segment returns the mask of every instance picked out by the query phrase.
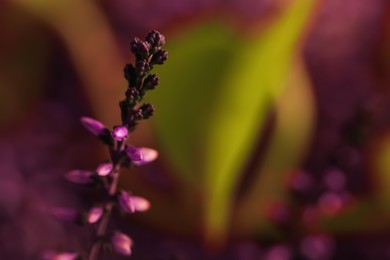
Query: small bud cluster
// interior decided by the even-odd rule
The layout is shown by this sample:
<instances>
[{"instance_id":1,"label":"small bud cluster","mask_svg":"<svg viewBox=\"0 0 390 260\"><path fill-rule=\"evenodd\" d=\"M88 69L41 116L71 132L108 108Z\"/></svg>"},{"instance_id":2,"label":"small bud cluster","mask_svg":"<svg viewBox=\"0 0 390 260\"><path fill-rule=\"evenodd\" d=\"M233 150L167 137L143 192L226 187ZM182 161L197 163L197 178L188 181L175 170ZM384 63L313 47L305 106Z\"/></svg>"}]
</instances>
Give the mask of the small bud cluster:
<instances>
[{"instance_id":1,"label":"small bud cluster","mask_svg":"<svg viewBox=\"0 0 390 260\"><path fill-rule=\"evenodd\" d=\"M68 181L78 184L86 185L102 192L102 200L93 202L89 208L82 212L69 208L56 208L52 210L53 215L62 221L69 221L79 224L96 225L96 233L89 252L64 252L48 251L43 254L43 259L47 260L62 259L72 260L81 259L96 260L102 248L110 248L118 253L129 256L132 252L133 241L130 237L118 231L108 232L107 228L109 219L115 208L124 213L130 214L147 211L150 207L150 202L144 198L123 190L118 190L117 186L121 167L140 166L152 162L158 157L158 152L152 148L138 147L127 144L128 135L135 127L138 121L152 117L154 110L153 104L145 103L139 105L147 91L155 88L159 82L159 78L154 74L149 74L154 65L164 63L167 58L167 52L161 49L165 41L165 37L155 30L147 34L145 41L135 38L131 43L131 50L136 57L135 66L128 64L124 67L125 76L129 83L128 88L125 93L126 98L120 102L122 125L114 126L111 130L102 123L89 117L81 117L81 123L86 129L108 146L110 153L110 160L99 164L94 171L82 170L77 169L69 171L65 176Z\"/></svg>"},{"instance_id":2,"label":"small bud cluster","mask_svg":"<svg viewBox=\"0 0 390 260\"><path fill-rule=\"evenodd\" d=\"M147 91L155 89L159 82L158 76L150 73L154 66L164 64L168 57L168 53L161 48L165 43L165 37L155 30L153 30L147 34L144 41L136 37L131 43L131 50L135 56L135 65L127 64L124 69L125 78L128 80L128 88L125 93L126 97L120 104L123 125L127 126L129 130L133 130L138 121L149 118L154 113L154 107L150 104L143 104L140 106L137 105L143 98Z\"/></svg>"}]
</instances>

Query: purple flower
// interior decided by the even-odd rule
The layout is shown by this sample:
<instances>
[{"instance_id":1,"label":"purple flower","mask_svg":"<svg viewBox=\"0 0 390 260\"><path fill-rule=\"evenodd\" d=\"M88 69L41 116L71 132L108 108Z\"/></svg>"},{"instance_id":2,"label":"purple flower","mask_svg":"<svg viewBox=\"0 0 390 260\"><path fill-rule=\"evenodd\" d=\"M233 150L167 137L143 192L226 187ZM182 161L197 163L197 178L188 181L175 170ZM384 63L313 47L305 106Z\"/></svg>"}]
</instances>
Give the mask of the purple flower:
<instances>
[{"instance_id":1,"label":"purple flower","mask_svg":"<svg viewBox=\"0 0 390 260\"><path fill-rule=\"evenodd\" d=\"M133 244L133 242L131 238L124 234L119 232L115 232L113 236L111 241L114 249L117 252L124 255L130 256L131 254L131 248Z\"/></svg>"},{"instance_id":2,"label":"purple flower","mask_svg":"<svg viewBox=\"0 0 390 260\"><path fill-rule=\"evenodd\" d=\"M134 146L128 146L125 151L128 157L132 162L137 161L141 161L143 159L142 154L140 148L138 148Z\"/></svg>"},{"instance_id":3,"label":"purple flower","mask_svg":"<svg viewBox=\"0 0 390 260\"><path fill-rule=\"evenodd\" d=\"M78 253L70 252L61 252L51 251L47 251L43 253L42 258L44 260L73 260L77 259L78 255Z\"/></svg>"},{"instance_id":4,"label":"purple flower","mask_svg":"<svg viewBox=\"0 0 390 260\"><path fill-rule=\"evenodd\" d=\"M96 172L99 176L106 176L110 174L113 168L113 167L112 163L103 163L101 164L97 167Z\"/></svg>"},{"instance_id":5,"label":"purple flower","mask_svg":"<svg viewBox=\"0 0 390 260\"><path fill-rule=\"evenodd\" d=\"M157 159L158 155L158 151L151 148L141 147L139 148L138 148L141 154L141 160L135 161L133 161L133 164L137 166L139 166L147 164Z\"/></svg>"},{"instance_id":6,"label":"purple flower","mask_svg":"<svg viewBox=\"0 0 390 260\"><path fill-rule=\"evenodd\" d=\"M87 215L87 222L91 224L95 223L102 217L103 213L103 209L100 207L94 207L90 209Z\"/></svg>"},{"instance_id":7,"label":"purple flower","mask_svg":"<svg viewBox=\"0 0 390 260\"><path fill-rule=\"evenodd\" d=\"M123 139L127 137L128 133L128 130L126 126L115 126L113 131L112 134L113 138L118 141L122 141Z\"/></svg>"},{"instance_id":8,"label":"purple flower","mask_svg":"<svg viewBox=\"0 0 390 260\"><path fill-rule=\"evenodd\" d=\"M106 127L100 122L92 118L86 117L81 117L80 121L87 130L96 136L103 134L103 132Z\"/></svg>"},{"instance_id":9,"label":"purple flower","mask_svg":"<svg viewBox=\"0 0 390 260\"><path fill-rule=\"evenodd\" d=\"M92 177L92 172L83 170L79 170L78 169L70 171L65 175L65 176L67 180L74 183L83 184L87 184L91 182L92 182L91 175Z\"/></svg>"},{"instance_id":10,"label":"purple flower","mask_svg":"<svg viewBox=\"0 0 390 260\"><path fill-rule=\"evenodd\" d=\"M149 210L150 206L150 202L144 198L136 196L132 196L128 193L124 191L122 191L119 195L118 200L119 204L124 212L128 213L143 212Z\"/></svg>"}]
</instances>

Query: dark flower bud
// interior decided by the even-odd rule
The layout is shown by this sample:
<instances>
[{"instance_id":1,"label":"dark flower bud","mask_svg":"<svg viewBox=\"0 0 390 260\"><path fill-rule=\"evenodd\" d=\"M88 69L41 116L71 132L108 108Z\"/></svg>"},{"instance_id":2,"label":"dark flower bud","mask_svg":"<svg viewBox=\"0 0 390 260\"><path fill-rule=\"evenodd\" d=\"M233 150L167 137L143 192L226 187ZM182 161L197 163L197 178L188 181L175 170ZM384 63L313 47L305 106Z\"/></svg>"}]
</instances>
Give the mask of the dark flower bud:
<instances>
[{"instance_id":1,"label":"dark flower bud","mask_svg":"<svg viewBox=\"0 0 390 260\"><path fill-rule=\"evenodd\" d=\"M155 49L155 50L159 50L161 47L161 46L165 44L165 37L156 30L151 30L147 35L145 39L149 44L150 42L151 47Z\"/></svg>"},{"instance_id":2,"label":"dark flower bud","mask_svg":"<svg viewBox=\"0 0 390 260\"><path fill-rule=\"evenodd\" d=\"M149 90L154 89L159 83L159 79L157 75L155 74L151 74L147 76L144 81L143 88Z\"/></svg>"},{"instance_id":3,"label":"dark flower bud","mask_svg":"<svg viewBox=\"0 0 390 260\"><path fill-rule=\"evenodd\" d=\"M161 65L165 63L164 62L168 59L168 52L163 50L160 50L158 51L154 54L153 55L151 60L151 64L157 64Z\"/></svg>"},{"instance_id":4,"label":"dark flower bud","mask_svg":"<svg viewBox=\"0 0 390 260\"><path fill-rule=\"evenodd\" d=\"M142 115L142 119L147 119L153 115L154 110L154 106L152 104L146 103L142 105L139 109L140 112L141 110Z\"/></svg>"},{"instance_id":5,"label":"dark flower bud","mask_svg":"<svg viewBox=\"0 0 390 260\"><path fill-rule=\"evenodd\" d=\"M134 111L134 117L136 120L140 120L144 119L143 112L143 111L140 107L140 109Z\"/></svg>"},{"instance_id":6,"label":"dark flower bud","mask_svg":"<svg viewBox=\"0 0 390 260\"><path fill-rule=\"evenodd\" d=\"M125 94L127 99L129 103L133 103L137 102L140 97L140 93L139 92L135 87L132 87L127 89Z\"/></svg>"},{"instance_id":7,"label":"dark flower bud","mask_svg":"<svg viewBox=\"0 0 390 260\"><path fill-rule=\"evenodd\" d=\"M147 57L149 53L150 48L150 44L147 42L143 41L136 37L131 43L131 51L136 55L142 57Z\"/></svg>"},{"instance_id":8,"label":"dark flower bud","mask_svg":"<svg viewBox=\"0 0 390 260\"><path fill-rule=\"evenodd\" d=\"M147 61L148 60L143 59L138 61L137 60L136 67L136 73L137 75L141 75L149 71L150 69L149 65Z\"/></svg>"}]
</instances>

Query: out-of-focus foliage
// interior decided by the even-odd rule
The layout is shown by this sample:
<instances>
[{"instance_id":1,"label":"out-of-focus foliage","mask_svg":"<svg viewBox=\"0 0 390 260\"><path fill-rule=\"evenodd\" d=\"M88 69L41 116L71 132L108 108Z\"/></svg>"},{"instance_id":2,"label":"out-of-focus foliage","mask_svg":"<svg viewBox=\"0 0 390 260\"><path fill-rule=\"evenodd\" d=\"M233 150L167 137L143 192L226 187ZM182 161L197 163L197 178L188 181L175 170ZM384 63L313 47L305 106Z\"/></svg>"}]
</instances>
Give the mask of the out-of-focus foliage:
<instances>
[{"instance_id":1,"label":"out-of-focus foliage","mask_svg":"<svg viewBox=\"0 0 390 260\"><path fill-rule=\"evenodd\" d=\"M313 134L313 129L315 117L315 109L311 86L304 68L301 62L294 62L289 72L289 77L284 90L277 100L276 104L275 113L276 119L275 128L264 160L257 159L262 163L257 163L253 181L245 192L236 212L237 218L234 222L235 232L239 234L263 232L272 230L273 226L267 215L269 206L273 203L289 203L289 199L286 186L288 175L298 167L307 151L310 140Z\"/></svg>"},{"instance_id":2,"label":"out-of-focus foliage","mask_svg":"<svg viewBox=\"0 0 390 260\"><path fill-rule=\"evenodd\" d=\"M48 24L50 28L56 32L62 40L79 75L85 86L92 107L95 113L99 114L103 121L110 125L115 123L120 118L116 112L117 101L121 99L123 90L119 87L126 84L123 75L122 69L126 61L120 57L119 51L114 40L114 36L102 11L97 5L90 1L48 1L44 0L36 1L12 0L24 10L37 17Z\"/></svg>"},{"instance_id":3,"label":"out-of-focus foliage","mask_svg":"<svg viewBox=\"0 0 390 260\"><path fill-rule=\"evenodd\" d=\"M197 185L202 192L203 218L206 240L218 244L225 239L231 217L235 190L245 167L255 147L257 139L262 130L264 120L270 108L285 86L305 23L313 6L313 1L296 1L270 26L263 31L244 36L234 34L219 23L207 22L192 30L188 30L177 39L173 39L168 47L171 54L169 64L160 72L165 81L161 87L161 93L157 93L154 100L160 111L156 121L156 129L161 138L163 149L167 151L179 176ZM310 136L309 131L294 131L294 124L299 121L299 126L310 126L311 118L303 115L313 109L303 98L300 109L304 112L281 117L289 120L278 126L280 132L274 141L285 143L274 148L270 168L279 167L274 171L281 172L288 170L279 166L283 164L283 157L287 157L290 162L289 167L294 167L296 162L292 157L301 154L306 138ZM284 104L284 111L293 110L286 105L297 106L292 101ZM259 201L253 199L249 208L255 208ZM303 140L295 143L288 140ZM281 157L283 149L286 155ZM282 134L289 131L290 135ZM267 172L272 175L276 172ZM288 150L283 145L289 146Z\"/></svg>"}]
</instances>

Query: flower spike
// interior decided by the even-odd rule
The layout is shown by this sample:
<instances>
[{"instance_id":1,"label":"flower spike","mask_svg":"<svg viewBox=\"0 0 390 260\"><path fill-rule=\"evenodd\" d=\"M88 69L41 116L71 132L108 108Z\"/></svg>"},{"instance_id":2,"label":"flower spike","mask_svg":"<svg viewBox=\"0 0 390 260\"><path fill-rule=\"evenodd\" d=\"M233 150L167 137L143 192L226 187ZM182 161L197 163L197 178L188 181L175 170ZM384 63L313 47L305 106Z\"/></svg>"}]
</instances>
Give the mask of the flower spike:
<instances>
[{"instance_id":1,"label":"flower spike","mask_svg":"<svg viewBox=\"0 0 390 260\"><path fill-rule=\"evenodd\" d=\"M150 202L143 197L135 196L125 191L117 191L122 167L139 166L152 162L158 157L158 152L154 149L129 145L127 143L129 133L135 130L139 122L152 116L155 109L153 105L148 103L143 103L146 93L156 88L159 83L159 77L151 72L155 65L161 65L168 59L168 53L161 48L165 43L165 37L156 30L152 30L146 36L144 41L137 37L130 43L130 48L135 57L134 64L125 64L124 75L128 82L124 95L124 99L119 101L121 123L109 129L104 124L97 120L89 117L80 117L81 124L91 133L107 146L110 158L105 162L99 164L95 171L75 170L69 171L65 176L69 181L80 184L87 184L88 188L95 189L97 201L92 201L92 207L86 210L78 211L74 209L62 208L53 209L52 213L59 219L70 221L80 225L89 224L96 225L93 238L88 252L82 252L78 253L68 252L47 251L43 256L45 260L73 260L80 259L97 260L101 251L107 246L113 249L120 254L128 256L132 254L133 240L128 236L120 232L113 232L108 230L110 217L119 211L131 214L150 210Z\"/></svg>"}]
</instances>

